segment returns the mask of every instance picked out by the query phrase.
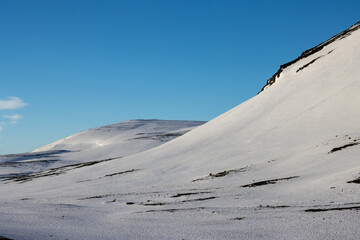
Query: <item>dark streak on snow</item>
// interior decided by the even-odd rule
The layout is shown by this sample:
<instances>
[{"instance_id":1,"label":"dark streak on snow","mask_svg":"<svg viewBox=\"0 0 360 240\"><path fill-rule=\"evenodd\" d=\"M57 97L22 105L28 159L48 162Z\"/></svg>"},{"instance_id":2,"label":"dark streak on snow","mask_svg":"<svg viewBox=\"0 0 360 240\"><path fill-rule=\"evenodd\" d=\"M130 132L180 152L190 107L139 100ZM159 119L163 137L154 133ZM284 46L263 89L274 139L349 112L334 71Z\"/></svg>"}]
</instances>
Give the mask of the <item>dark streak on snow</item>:
<instances>
[{"instance_id":1,"label":"dark streak on snow","mask_svg":"<svg viewBox=\"0 0 360 240\"><path fill-rule=\"evenodd\" d=\"M194 192L180 193L170 196L173 198L175 198L183 196L195 195L199 194L212 193L209 191L206 191L202 192Z\"/></svg>"},{"instance_id":2,"label":"dark streak on snow","mask_svg":"<svg viewBox=\"0 0 360 240\"><path fill-rule=\"evenodd\" d=\"M262 92L266 88L271 86L276 80L276 78L279 78L284 69L285 69L291 65L295 64L296 62L318 52L331 43L336 42L334 41L339 40L351 35L352 32L358 30L360 27L360 22L357 22L356 24L342 32L334 36L328 40L314 47L303 52L299 57L292 61L285 64L281 65L278 71L269 79L265 85L260 91L258 94Z\"/></svg>"},{"instance_id":3,"label":"dark streak on snow","mask_svg":"<svg viewBox=\"0 0 360 240\"><path fill-rule=\"evenodd\" d=\"M315 62L316 61L320 58L326 55L321 55L323 56L320 56L314 59L308 63L299 68L296 72L296 73L304 69ZM327 53L327 55L333 52L334 50L334 49L332 50Z\"/></svg>"},{"instance_id":4,"label":"dark streak on snow","mask_svg":"<svg viewBox=\"0 0 360 240\"><path fill-rule=\"evenodd\" d=\"M0 175L0 181L5 181L9 179L10 178L15 178L20 177L26 175L32 174L34 172L25 172L21 173L13 173Z\"/></svg>"},{"instance_id":5,"label":"dark streak on snow","mask_svg":"<svg viewBox=\"0 0 360 240\"><path fill-rule=\"evenodd\" d=\"M111 193L100 195L91 196L79 198L76 200L85 200L89 199L106 198L112 196L121 196L138 195L154 194L158 194L161 192L141 192L137 193L133 192L134 193Z\"/></svg>"},{"instance_id":6,"label":"dark streak on snow","mask_svg":"<svg viewBox=\"0 0 360 240\"><path fill-rule=\"evenodd\" d=\"M26 173L21 175L11 176L7 178L5 178L1 181L12 182L10 181L22 183L30 181L37 178L52 176L56 176L62 174L66 174L66 172L72 170L88 166L90 166L104 162L113 160L119 158L111 158L107 159L95 161L92 161L84 163L73 164L60 167L38 172L32 173Z\"/></svg>"},{"instance_id":7,"label":"dark streak on snow","mask_svg":"<svg viewBox=\"0 0 360 240\"><path fill-rule=\"evenodd\" d=\"M10 162L0 163L0 167L12 167L16 168L18 167L35 166L44 167L49 166L49 165L58 161L60 160L58 159L53 159L49 160L40 160L28 161Z\"/></svg>"},{"instance_id":8,"label":"dark streak on snow","mask_svg":"<svg viewBox=\"0 0 360 240\"><path fill-rule=\"evenodd\" d=\"M152 121L147 119L145 120L139 119L137 120L132 120L129 122L122 122L104 126L92 129L90 129L94 131L107 132L115 130L113 129L124 130L131 130L139 128L144 125L146 124L141 122L143 122Z\"/></svg>"},{"instance_id":9,"label":"dark streak on snow","mask_svg":"<svg viewBox=\"0 0 360 240\"><path fill-rule=\"evenodd\" d=\"M183 131L185 132L169 133L151 134L150 134L147 136L143 136L130 139L129 140L129 141L134 140L154 140L164 142L169 140L169 138L175 138L181 136L189 131Z\"/></svg>"},{"instance_id":10,"label":"dark streak on snow","mask_svg":"<svg viewBox=\"0 0 360 240\"><path fill-rule=\"evenodd\" d=\"M79 183L92 181L92 179L85 179L87 180L81 180L75 182L78 183Z\"/></svg>"},{"instance_id":11,"label":"dark streak on snow","mask_svg":"<svg viewBox=\"0 0 360 240\"><path fill-rule=\"evenodd\" d=\"M30 158L31 159L37 158L52 157L53 155L65 153L72 152L68 150L51 150L53 151L38 152L32 153L34 152L19 154L13 154L1 155L1 157L7 157L11 158L11 161L18 161L25 160Z\"/></svg>"},{"instance_id":12,"label":"dark streak on snow","mask_svg":"<svg viewBox=\"0 0 360 240\"><path fill-rule=\"evenodd\" d=\"M360 144L359 142L353 142L355 143L350 143L339 147L333 148L330 152L329 150L328 154L333 153L337 151L339 151L345 148L353 146Z\"/></svg>"},{"instance_id":13,"label":"dark streak on snow","mask_svg":"<svg viewBox=\"0 0 360 240\"><path fill-rule=\"evenodd\" d=\"M156 203L141 203L138 205L149 206L160 206L165 205L170 203L158 202L154 202Z\"/></svg>"},{"instance_id":14,"label":"dark streak on snow","mask_svg":"<svg viewBox=\"0 0 360 240\"><path fill-rule=\"evenodd\" d=\"M268 180L256 182L253 183L240 186L241 187L245 188L246 187L250 188L252 187L256 187L270 184L274 184L278 182L279 181L288 180L300 177L298 176L291 176L293 177L281 178Z\"/></svg>"},{"instance_id":15,"label":"dark streak on snow","mask_svg":"<svg viewBox=\"0 0 360 240\"><path fill-rule=\"evenodd\" d=\"M315 62L317 60L323 56L319 56L321 57L318 57L314 59L308 63L299 68L296 72L298 72L304 69Z\"/></svg>"},{"instance_id":16,"label":"dark streak on snow","mask_svg":"<svg viewBox=\"0 0 360 240\"><path fill-rule=\"evenodd\" d=\"M99 195L87 197L79 198L76 200L85 200L92 199L105 198L111 196L116 196L120 194L105 194L103 195Z\"/></svg>"},{"instance_id":17,"label":"dark streak on snow","mask_svg":"<svg viewBox=\"0 0 360 240\"><path fill-rule=\"evenodd\" d=\"M178 202L155 202L153 203L141 203L138 205L149 206L160 206L169 204L173 204L180 203ZM217 197L212 196L214 197L199 198L195 199L191 199L180 201L181 204L182 203L191 202L195 202L211 200L217 198ZM129 205L128 202L127 204Z\"/></svg>"},{"instance_id":18,"label":"dark streak on snow","mask_svg":"<svg viewBox=\"0 0 360 240\"><path fill-rule=\"evenodd\" d=\"M0 156L0 167L34 167L47 167L52 164L60 160L57 155L70 152L72 151L64 150L54 150L52 151L48 151L32 153L13 154L3 155Z\"/></svg>"},{"instance_id":19,"label":"dark streak on snow","mask_svg":"<svg viewBox=\"0 0 360 240\"><path fill-rule=\"evenodd\" d=\"M213 197L215 196L211 197L208 197L204 198L192 199L180 201L184 203L185 202L191 202L200 201L204 201L214 199L218 197Z\"/></svg>"},{"instance_id":20,"label":"dark streak on snow","mask_svg":"<svg viewBox=\"0 0 360 240\"><path fill-rule=\"evenodd\" d=\"M210 173L208 176L192 180L192 182L194 182L204 180L216 178L221 177L223 177L227 175L232 173L245 172L248 168L249 167L245 167L236 169L228 170L227 170L213 174L214 173Z\"/></svg>"},{"instance_id":21,"label":"dark streak on snow","mask_svg":"<svg viewBox=\"0 0 360 240\"><path fill-rule=\"evenodd\" d=\"M145 211L145 213L160 212L170 212L185 211L191 211L195 210L199 211L205 209L205 207L199 207L195 208L189 208L173 209L169 209L155 210L151 210ZM137 212L140 213L144 213L142 212Z\"/></svg>"},{"instance_id":22,"label":"dark streak on snow","mask_svg":"<svg viewBox=\"0 0 360 240\"><path fill-rule=\"evenodd\" d=\"M133 172L140 170L141 169L133 169L129 170L118 172L111 174L105 175L104 177L111 177L113 176L120 175ZM76 181L76 183L88 182L93 180L95 179L86 179L84 180ZM102 179L103 177L99 177L98 179Z\"/></svg>"},{"instance_id":23,"label":"dark streak on snow","mask_svg":"<svg viewBox=\"0 0 360 240\"><path fill-rule=\"evenodd\" d=\"M360 177L354 180L346 182L348 183L353 183L360 184Z\"/></svg>"},{"instance_id":24,"label":"dark streak on snow","mask_svg":"<svg viewBox=\"0 0 360 240\"><path fill-rule=\"evenodd\" d=\"M106 175L103 177L109 177L117 175L119 175L132 172L138 171L140 169L130 169L132 170L128 170L124 171L111 174Z\"/></svg>"},{"instance_id":25,"label":"dark streak on snow","mask_svg":"<svg viewBox=\"0 0 360 240\"><path fill-rule=\"evenodd\" d=\"M272 209L284 208L288 208L291 206L285 205L264 205L266 206L260 205L259 207L271 208Z\"/></svg>"},{"instance_id":26,"label":"dark streak on snow","mask_svg":"<svg viewBox=\"0 0 360 240\"><path fill-rule=\"evenodd\" d=\"M8 238L7 238L0 236L0 240L13 240Z\"/></svg>"},{"instance_id":27,"label":"dark streak on snow","mask_svg":"<svg viewBox=\"0 0 360 240\"><path fill-rule=\"evenodd\" d=\"M360 210L360 206L354 206L352 207L344 207L328 208L320 208L306 209L305 212L319 212L334 211L351 210Z\"/></svg>"}]
</instances>

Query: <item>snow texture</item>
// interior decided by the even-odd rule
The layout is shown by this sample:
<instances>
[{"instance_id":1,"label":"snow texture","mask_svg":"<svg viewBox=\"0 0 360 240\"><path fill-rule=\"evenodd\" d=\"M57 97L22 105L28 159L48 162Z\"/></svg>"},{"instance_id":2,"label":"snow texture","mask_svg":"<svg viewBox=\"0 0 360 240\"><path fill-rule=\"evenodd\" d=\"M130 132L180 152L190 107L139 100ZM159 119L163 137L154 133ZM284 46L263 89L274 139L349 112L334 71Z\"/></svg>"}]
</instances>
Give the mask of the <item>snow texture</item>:
<instances>
[{"instance_id":1,"label":"snow texture","mask_svg":"<svg viewBox=\"0 0 360 240\"><path fill-rule=\"evenodd\" d=\"M150 139L162 142L153 126L146 127L146 134L142 135L143 131L135 131L128 135L121 130L101 128L101 136L108 134L116 140L108 142L103 138L98 137L96 131L81 133L39 149L40 153L61 156L63 161L70 161L70 165L20 176L10 176L9 167L0 167L1 175L9 175L2 179L0 191L0 235L17 240L26 239L357 239L360 234L359 222L360 196L359 174L360 134L360 32L358 23L344 34L283 68L271 85L265 87L260 94L205 124L194 124L190 126L202 125L181 136L158 146L136 149ZM169 122L169 129L163 132L184 131L172 129ZM134 139L122 144L120 139Z\"/></svg>"}]
</instances>

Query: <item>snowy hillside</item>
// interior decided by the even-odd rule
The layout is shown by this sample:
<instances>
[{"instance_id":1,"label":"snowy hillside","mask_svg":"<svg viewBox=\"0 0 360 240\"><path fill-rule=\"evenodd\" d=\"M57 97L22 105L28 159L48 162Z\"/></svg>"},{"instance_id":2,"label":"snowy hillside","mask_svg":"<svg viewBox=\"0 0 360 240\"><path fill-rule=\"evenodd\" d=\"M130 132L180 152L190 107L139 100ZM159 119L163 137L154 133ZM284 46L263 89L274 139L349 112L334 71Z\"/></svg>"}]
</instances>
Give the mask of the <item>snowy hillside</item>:
<instances>
[{"instance_id":1,"label":"snowy hillside","mask_svg":"<svg viewBox=\"0 0 360 240\"><path fill-rule=\"evenodd\" d=\"M85 158L96 159L122 157L141 152L143 151L160 145L184 134L196 127L204 124L204 122L198 121L177 121L155 120L131 120L88 130L65 138L35 150L33 152L64 150L72 152L67 158L70 160L84 160Z\"/></svg>"},{"instance_id":2,"label":"snowy hillside","mask_svg":"<svg viewBox=\"0 0 360 240\"><path fill-rule=\"evenodd\" d=\"M262 239L357 239L360 234L359 222L360 198L360 144L360 22L352 28L311 50L307 51L291 63L283 65L258 95L211 121L180 137L154 148L122 158L73 167L61 168L19 176L3 178L0 190L0 235L17 239ZM67 154L85 162L88 157L96 153L96 142L86 143L93 147L89 153L73 152ZM65 140L39 150L59 150L68 144ZM85 145L79 137L78 145L67 149L74 150Z\"/></svg>"},{"instance_id":3,"label":"snowy hillside","mask_svg":"<svg viewBox=\"0 0 360 240\"><path fill-rule=\"evenodd\" d=\"M174 139L188 132L194 128L205 123L198 121L138 120L131 120L84 131L39 148L30 153L4 155L0 155L0 179L12 176L19 176L45 170L71 165L76 165L91 162L101 161L115 158L119 159L126 156L144 151L160 145L166 142Z\"/></svg>"}]
</instances>

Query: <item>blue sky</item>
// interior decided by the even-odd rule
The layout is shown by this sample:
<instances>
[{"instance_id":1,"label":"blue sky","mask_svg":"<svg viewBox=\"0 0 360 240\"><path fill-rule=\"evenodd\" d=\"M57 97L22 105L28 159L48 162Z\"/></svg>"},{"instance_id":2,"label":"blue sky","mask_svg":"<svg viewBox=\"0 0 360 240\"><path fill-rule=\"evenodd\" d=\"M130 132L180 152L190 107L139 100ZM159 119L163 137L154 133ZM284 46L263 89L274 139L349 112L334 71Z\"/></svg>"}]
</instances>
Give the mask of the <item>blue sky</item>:
<instances>
[{"instance_id":1,"label":"blue sky","mask_svg":"<svg viewBox=\"0 0 360 240\"><path fill-rule=\"evenodd\" d=\"M280 65L297 57L303 51L314 46L347 28L359 20L360 1L244 1L211 1L185 0L103 1L79 0L40 1L0 0L0 154L29 151L58 139L90 128L132 119L148 118L169 119L210 120L255 95Z\"/></svg>"}]
</instances>

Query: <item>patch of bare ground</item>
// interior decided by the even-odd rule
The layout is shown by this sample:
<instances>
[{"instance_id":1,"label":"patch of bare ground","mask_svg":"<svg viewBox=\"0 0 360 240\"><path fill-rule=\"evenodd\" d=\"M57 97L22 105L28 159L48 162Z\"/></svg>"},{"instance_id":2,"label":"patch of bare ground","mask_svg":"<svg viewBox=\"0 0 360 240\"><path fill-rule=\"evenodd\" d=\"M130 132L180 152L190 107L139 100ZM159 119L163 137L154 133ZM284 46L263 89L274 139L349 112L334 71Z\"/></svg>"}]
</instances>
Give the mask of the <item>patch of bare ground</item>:
<instances>
[{"instance_id":1,"label":"patch of bare ground","mask_svg":"<svg viewBox=\"0 0 360 240\"><path fill-rule=\"evenodd\" d=\"M328 154L336 152L344 149L350 147L360 144L359 142L354 142L352 143L346 144L342 146L334 148L328 152Z\"/></svg>"},{"instance_id":2,"label":"patch of bare ground","mask_svg":"<svg viewBox=\"0 0 360 240\"><path fill-rule=\"evenodd\" d=\"M163 142L165 142L172 138L175 138L181 136L187 132L189 131L183 131L185 132L167 133L152 133L154 134L148 133L139 133L136 135L144 135L142 136L130 139L129 140L129 141L134 140L155 140Z\"/></svg>"},{"instance_id":3,"label":"patch of bare ground","mask_svg":"<svg viewBox=\"0 0 360 240\"><path fill-rule=\"evenodd\" d=\"M360 210L360 206L352 206L350 207L343 207L327 208L316 208L306 209L305 212L318 212L335 211L352 210Z\"/></svg>"},{"instance_id":4,"label":"patch of bare ground","mask_svg":"<svg viewBox=\"0 0 360 240\"><path fill-rule=\"evenodd\" d=\"M354 180L346 182L348 183L353 183L360 184L360 177Z\"/></svg>"},{"instance_id":5,"label":"patch of bare ground","mask_svg":"<svg viewBox=\"0 0 360 240\"><path fill-rule=\"evenodd\" d=\"M218 197L213 196L211 197L200 198L194 199L189 199L178 202L160 202L144 203L139 203L139 205L148 206L159 206L171 204L182 203L193 202L197 202L211 200L216 198ZM132 204L127 203L127 205L135 204L133 202L129 202Z\"/></svg>"},{"instance_id":6,"label":"patch of bare ground","mask_svg":"<svg viewBox=\"0 0 360 240\"><path fill-rule=\"evenodd\" d=\"M192 182L200 181L205 180L212 179L216 178L223 177L225 176L233 173L244 172L249 169L247 168L249 167L244 167L242 168L234 169L222 171L217 173L209 173L209 175L207 176L192 180Z\"/></svg>"},{"instance_id":7,"label":"patch of bare ground","mask_svg":"<svg viewBox=\"0 0 360 240\"><path fill-rule=\"evenodd\" d=\"M315 62L316 61L321 57L323 57L321 56L319 57L318 57L314 59L308 63L304 65L298 69L297 70L296 72L298 72L304 69Z\"/></svg>"},{"instance_id":8,"label":"patch of bare ground","mask_svg":"<svg viewBox=\"0 0 360 240\"><path fill-rule=\"evenodd\" d=\"M84 163L73 164L60 167L47 170L38 172L30 173L26 173L21 175L11 176L7 178L3 178L2 181L9 182L15 182L22 183L30 181L37 178L38 178L61 175L62 174L66 174L68 171L76 169L85 167L90 166L104 162L113 160L119 158L111 158L107 159L95 161L92 161Z\"/></svg>"},{"instance_id":9,"label":"patch of bare ground","mask_svg":"<svg viewBox=\"0 0 360 240\"><path fill-rule=\"evenodd\" d=\"M271 184L275 184L279 181L289 180L292 179L300 177L298 176L293 176L291 177L284 178L272 179L263 181L255 182L253 183L240 186L241 187L245 188L246 187L248 188L261 186Z\"/></svg>"},{"instance_id":10,"label":"patch of bare ground","mask_svg":"<svg viewBox=\"0 0 360 240\"><path fill-rule=\"evenodd\" d=\"M192 192L180 193L170 196L173 198L181 197L183 196L196 195L201 194L212 193L209 191L204 191L202 192Z\"/></svg>"},{"instance_id":11,"label":"patch of bare ground","mask_svg":"<svg viewBox=\"0 0 360 240\"><path fill-rule=\"evenodd\" d=\"M132 170L128 170L115 173L106 175L103 177L111 177L117 175L119 175L132 172L138 171L140 169L130 169Z\"/></svg>"},{"instance_id":12,"label":"patch of bare ground","mask_svg":"<svg viewBox=\"0 0 360 240\"><path fill-rule=\"evenodd\" d=\"M0 236L0 240L13 240L5 237Z\"/></svg>"},{"instance_id":13,"label":"patch of bare ground","mask_svg":"<svg viewBox=\"0 0 360 240\"><path fill-rule=\"evenodd\" d=\"M217 198L218 197L213 197L215 196L211 197L202 198L192 199L180 201L184 203L185 202L189 202L204 201L209 200Z\"/></svg>"},{"instance_id":14,"label":"patch of bare ground","mask_svg":"<svg viewBox=\"0 0 360 240\"><path fill-rule=\"evenodd\" d=\"M205 209L205 207L199 207L195 208L185 208L175 209L177 208L171 209L165 209L153 210L149 210L145 211L145 213L158 212L170 212L187 211L199 211ZM140 213L144 213L142 212L137 212Z\"/></svg>"}]
</instances>

